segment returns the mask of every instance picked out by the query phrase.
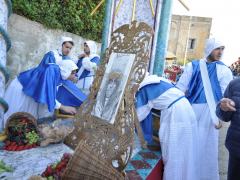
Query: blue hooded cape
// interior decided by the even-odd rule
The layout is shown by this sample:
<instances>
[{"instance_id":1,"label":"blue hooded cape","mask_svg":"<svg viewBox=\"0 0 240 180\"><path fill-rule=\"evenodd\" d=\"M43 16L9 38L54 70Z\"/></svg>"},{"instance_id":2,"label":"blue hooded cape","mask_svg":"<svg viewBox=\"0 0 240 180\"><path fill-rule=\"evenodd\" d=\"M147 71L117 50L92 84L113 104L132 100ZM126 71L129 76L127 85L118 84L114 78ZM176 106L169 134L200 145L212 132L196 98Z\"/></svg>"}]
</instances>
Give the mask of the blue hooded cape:
<instances>
[{"instance_id":1,"label":"blue hooded cape","mask_svg":"<svg viewBox=\"0 0 240 180\"><path fill-rule=\"evenodd\" d=\"M55 99L56 99L57 87L62 81L60 72L60 68L55 64L45 64L47 65L39 66L37 67L24 72L20 73L18 77L19 82L21 83L23 87L23 91L26 95L31 97L38 103L46 104L48 105L48 109L51 113L54 109L56 104Z\"/></svg>"},{"instance_id":2,"label":"blue hooded cape","mask_svg":"<svg viewBox=\"0 0 240 180\"><path fill-rule=\"evenodd\" d=\"M63 81L61 77L60 70L59 66L55 64L56 60L55 59L54 54L51 50L50 52L46 53L43 58L39 65L35 68L25 71L19 74L18 79L21 84L23 87L23 91L26 95L32 97L37 103L46 104L48 107L48 111L53 112L56 104L55 99L56 101L57 88ZM69 57L67 56L62 56L62 60L69 59Z\"/></svg>"},{"instance_id":3,"label":"blue hooded cape","mask_svg":"<svg viewBox=\"0 0 240 180\"><path fill-rule=\"evenodd\" d=\"M135 107L138 108L145 105L150 101L157 98L158 97L169 89L174 87L175 86L170 83L168 83L164 81L160 81L159 83L150 84L142 87L143 88L140 88L135 97L136 99ZM149 143L147 144L151 144L153 143L152 134L153 136L152 117L152 113L150 112L146 118L142 121L140 123L144 136L144 139Z\"/></svg>"}]
</instances>

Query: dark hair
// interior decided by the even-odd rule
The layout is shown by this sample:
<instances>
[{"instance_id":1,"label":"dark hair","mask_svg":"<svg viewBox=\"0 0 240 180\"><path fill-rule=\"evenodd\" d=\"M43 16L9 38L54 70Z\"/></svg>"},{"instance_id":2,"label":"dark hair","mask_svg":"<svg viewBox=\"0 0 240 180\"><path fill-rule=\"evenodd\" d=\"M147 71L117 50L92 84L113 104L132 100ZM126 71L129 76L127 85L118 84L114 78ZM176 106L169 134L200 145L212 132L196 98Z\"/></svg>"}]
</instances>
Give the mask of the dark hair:
<instances>
[{"instance_id":1,"label":"dark hair","mask_svg":"<svg viewBox=\"0 0 240 180\"><path fill-rule=\"evenodd\" d=\"M74 43L71 41L67 41L63 42L62 46L63 45L68 42L69 43L73 46L74 46Z\"/></svg>"}]
</instances>

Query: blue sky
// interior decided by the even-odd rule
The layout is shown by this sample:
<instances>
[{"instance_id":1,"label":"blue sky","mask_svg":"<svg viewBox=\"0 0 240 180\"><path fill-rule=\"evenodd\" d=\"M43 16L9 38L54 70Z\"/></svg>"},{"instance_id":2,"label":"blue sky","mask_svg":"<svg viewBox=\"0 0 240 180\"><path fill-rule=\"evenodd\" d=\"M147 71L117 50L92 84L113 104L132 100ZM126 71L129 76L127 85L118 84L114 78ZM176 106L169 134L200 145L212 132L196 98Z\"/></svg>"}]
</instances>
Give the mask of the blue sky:
<instances>
[{"instance_id":1,"label":"blue sky","mask_svg":"<svg viewBox=\"0 0 240 180\"><path fill-rule=\"evenodd\" d=\"M238 12L240 12L240 0L230 0L226 1L222 0L184 0L189 7L191 11L188 11L182 6L178 0L173 0L173 14L186 15L199 16L206 17L210 17L213 19L212 23L211 36L215 37L219 39L226 45L224 54L223 61L228 65L237 60L238 57L240 57L240 25L239 16Z\"/></svg>"}]
</instances>

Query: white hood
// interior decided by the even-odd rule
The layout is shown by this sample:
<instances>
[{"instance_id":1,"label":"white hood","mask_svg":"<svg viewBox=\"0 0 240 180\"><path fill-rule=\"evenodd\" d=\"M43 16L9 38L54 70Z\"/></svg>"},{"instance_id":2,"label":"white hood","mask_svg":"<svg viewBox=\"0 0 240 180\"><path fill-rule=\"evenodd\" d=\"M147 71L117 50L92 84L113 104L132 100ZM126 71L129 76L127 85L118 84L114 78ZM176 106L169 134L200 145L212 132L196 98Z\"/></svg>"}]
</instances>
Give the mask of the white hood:
<instances>
[{"instance_id":1,"label":"white hood","mask_svg":"<svg viewBox=\"0 0 240 180\"><path fill-rule=\"evenodd\" d=\"M209 38L211 39L207 39L204 53L204 57L206 58L211 54L213 50L223 46L224 48L224 44L223 43L219 41L214 38Z\"/></svg>"},{"instance_id":2,"label":"white hood","mask_svg":"<svg viewBox=\"0 0 240 180\"><path fill-rule=\"evenodd\" d=\"M74 44L73 39L71 37L67 37L63 36L61 38L61 43L59 49L58 47L58 52L61 56L62 54L62 46L64 42L72 42L74 46Z\"/></svg>"},{"instance_id":3,"label":"white hood","mask_svg":"<svg viewBox=\"0 0 240 180\"><path fill-rule=\"evenodd\" d=\"M85 42L88 46L90 50L90 59L92 59L92 58L97 56L98 57L100 56L98 55L97 54L97 46L95 42L90 40Z\"/></svg>"}]
</instances>

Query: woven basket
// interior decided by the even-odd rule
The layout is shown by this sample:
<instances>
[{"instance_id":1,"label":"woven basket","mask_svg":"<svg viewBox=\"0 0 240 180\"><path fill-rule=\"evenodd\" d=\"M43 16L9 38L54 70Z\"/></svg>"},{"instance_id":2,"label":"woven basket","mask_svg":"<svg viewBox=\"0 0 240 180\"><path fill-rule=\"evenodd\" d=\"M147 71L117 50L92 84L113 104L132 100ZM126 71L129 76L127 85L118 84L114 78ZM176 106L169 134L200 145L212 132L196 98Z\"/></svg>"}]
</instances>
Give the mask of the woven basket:
<instances>
[{"instance_id":1,"label":"woven basket","mask_svg":"<svg viewBox=\"0 0 240 180\"><path fill-rule=\"evenodd\" d=\"M120 172L113 168L112 165L105 161L95 156L95 155L91 149L84 141L80 141L80 142L77 147L73 156L69 162L63 175L62 180L82 180L80 179L89 180L101 179L108 180L120 180L124 179L124 175Z\"/></svg>"},{"instance_id":2,"label":"woven basket","mask_svg":"<svg viewBox=\"0 0 240 180\"><path fill-rule=\"evenodd\" d=\"M37 132L38 131L37 126L37 121L31 114L24 112L18 112L13 114L7 119L6 128L6 135L10 134L9 133L8 131L8 127L13 126L18 123L19 119L25 118L29 120L29 121L33 123L33 124L36 128Z\"/></svg>"}]
</instances>

